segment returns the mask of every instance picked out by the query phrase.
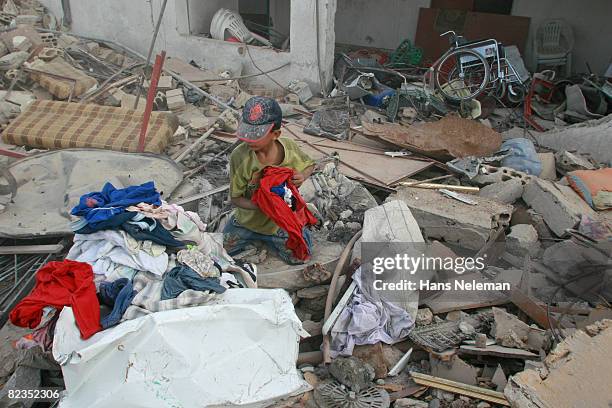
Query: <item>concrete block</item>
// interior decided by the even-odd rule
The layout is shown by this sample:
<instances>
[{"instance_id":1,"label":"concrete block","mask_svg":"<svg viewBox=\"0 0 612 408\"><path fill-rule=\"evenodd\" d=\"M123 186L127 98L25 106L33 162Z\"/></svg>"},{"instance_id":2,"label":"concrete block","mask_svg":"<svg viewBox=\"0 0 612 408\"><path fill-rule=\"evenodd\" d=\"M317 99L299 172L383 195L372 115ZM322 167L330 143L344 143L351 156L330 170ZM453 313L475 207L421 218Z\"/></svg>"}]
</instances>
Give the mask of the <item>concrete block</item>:
<instances>
[{"instance_id":1,"label":"concrete block","mask_svg":"<svg viewBox=\"0 0 612 408\"><path fill-rule=\"evenodd\" d=\"M522 196L524 185L521 179L513 178L509 180L491 184L481 188L479 195L482 197L488 198L504 204L512 204Z\"/></svg>"},{"instance_id":2,"label":"concrete block","mask_svg":"<svg viewBox=\"0 0 612 408\"><path fill-rule=\"evenodd\" d=\"M186 105L182 89L172 89L167 91L166 92L166 96L168 109L172 111L177 110L183 109Z\"/></svg>"},{"instance_id":3,"label":"concrete block","mask_svg":"<svg viewBox=\"0 0 612 408\"><path fill-rule=\"evenodd\" d=\"M535 178L524 187L523 200L533 209L541 215L548 226L556 235L560 237L564 235L566 230L574 228L580 221L581 216L585 214L597 219L597 216L590 206L579 197L570 187L561 185L550 181Z\"/></svg>"},{"instance_id":4,"label":"concrete block","mask_svg":"<svg viewBox=\"0 0 612 408\"><path fill-rule=\"evenodd\" d=\"M534 177L523 172L507 167L497 167L485 164L481 166L481 173L472 179L472 181L480 185L484 185L506 181L513 179L517 179L521 180L523 184L526 184Z\"/></svg>"},{"instance_id":5,"label":"concrete block","mask_svg":"<svg viewBox=\"0 0 612 408\"><path fill-rule=\"evenodd\" d=\"M388 199L398 199L406 203L410 209L420 228L428 238L442 240L448 243L456 244L465 248L477 250L481 248L487 240L491 231L500 226L508 226L513 208L509 205L500 203L486 198L470 195L470 199L476 201L478 205L470 205L445 196L437 191L410 187L398 189L398 192Z\"/></svg>"}]
</instances>

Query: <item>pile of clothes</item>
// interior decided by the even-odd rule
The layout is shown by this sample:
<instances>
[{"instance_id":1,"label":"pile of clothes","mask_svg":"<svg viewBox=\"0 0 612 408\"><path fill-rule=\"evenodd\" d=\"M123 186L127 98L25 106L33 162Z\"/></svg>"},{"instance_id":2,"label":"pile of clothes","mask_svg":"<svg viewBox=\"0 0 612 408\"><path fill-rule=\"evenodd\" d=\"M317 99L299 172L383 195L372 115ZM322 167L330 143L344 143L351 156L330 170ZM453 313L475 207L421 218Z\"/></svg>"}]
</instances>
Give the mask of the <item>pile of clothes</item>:
<instances>
[{"instance_id":1,"label":"pile of clothes","mask_svg":"<svg viewBox=\"0 0 612 408\"><path fill-rule=\"evenodd\" d=\"M19 346L25 349L39 344L45 351L51 347L55 323L63 306L71 307L83 339L126 320L157 312L201 305L230 288L243 287L256 287L256 268L251 264L237 265L223 248L221 234L209 233L197 213L186 211L181 207L163 202L152 181L140 185L120 189L107 182L100 191L83 195L70 213L77 218L70 224L75 233L74 243L63 262L50 262L38 271L34 290L15 307L9 316L15 325L36 329L34 333L20 341Z\"/></svg>"}]
</instances>

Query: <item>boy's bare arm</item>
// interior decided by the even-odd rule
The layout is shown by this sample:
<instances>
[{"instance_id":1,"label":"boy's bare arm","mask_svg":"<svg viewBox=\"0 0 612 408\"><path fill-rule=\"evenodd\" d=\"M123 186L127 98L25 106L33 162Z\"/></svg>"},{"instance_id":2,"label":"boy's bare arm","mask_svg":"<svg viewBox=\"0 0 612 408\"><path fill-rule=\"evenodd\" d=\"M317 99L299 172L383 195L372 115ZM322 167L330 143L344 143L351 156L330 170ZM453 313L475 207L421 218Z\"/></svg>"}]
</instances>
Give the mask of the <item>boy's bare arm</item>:
<instances>
[{"instance_id":1,"label":"boy's bare arm","mask_svg":"<svg viewBox=\"0 0 612 408\"><path fill-rule=\"evenodd\" d=\"M300 187L306 179L308 179L313 172L315 167L314 165L311 165L302 172L296 172L292 178L291 180L293 184L297 186L298 187Z\"/></svg>"}]
</instances>

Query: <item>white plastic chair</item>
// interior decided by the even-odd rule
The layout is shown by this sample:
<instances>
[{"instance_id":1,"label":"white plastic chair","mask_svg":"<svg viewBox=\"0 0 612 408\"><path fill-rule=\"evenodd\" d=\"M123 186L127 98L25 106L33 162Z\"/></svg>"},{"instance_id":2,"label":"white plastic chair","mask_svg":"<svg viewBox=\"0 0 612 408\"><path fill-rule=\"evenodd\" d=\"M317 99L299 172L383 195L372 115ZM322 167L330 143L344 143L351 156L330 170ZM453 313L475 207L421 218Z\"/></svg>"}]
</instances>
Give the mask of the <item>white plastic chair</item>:
<instances>
[{"instance_id":1,"label":"white plastic chair","mask_svg":"<svg viewBox=\"0 0 612 408\"><path fill-rule=\"evenodd\" d=\"M554 66L565 66L567 76L571 75L571 54L574 44L574 38L572 29L564 20L558 19L544 21L538 28L534 40L534 54L536 69L537 72L539 65Z\"/></svg>"},{"instance_id":2,"label":"white plastic chair","mask_svg":"<svg viewBox=\"0 0 612 408\"><path fill-rule=\"evenodd\" d=\"M219 9L212 18L210 31L213 38L220 40L227 40L226 31L227 31L243 43L251 43L254 39L266 45L271 46L271 43L266 39L248 30L241 17L237 12L227 9Z\"/></svg>"}]
</instances>

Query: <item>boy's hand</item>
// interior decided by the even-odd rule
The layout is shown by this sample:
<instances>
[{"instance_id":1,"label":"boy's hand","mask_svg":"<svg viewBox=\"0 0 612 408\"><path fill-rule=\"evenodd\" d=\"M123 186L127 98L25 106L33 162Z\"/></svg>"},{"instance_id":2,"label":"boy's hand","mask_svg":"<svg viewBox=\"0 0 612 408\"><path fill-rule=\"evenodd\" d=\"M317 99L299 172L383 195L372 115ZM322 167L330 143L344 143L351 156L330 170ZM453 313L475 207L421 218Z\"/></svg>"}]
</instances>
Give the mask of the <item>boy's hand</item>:
<instances>
[{"instance_id":1,"label":"boy's hand","mask_svg":"<svg viewBox=\"0 0 612 408\"><path fill-rule=\"evenodd\" d=\"M262 175L262 171L258 171L253 173L250 181L249 184L254 185L258 185L261 179Z\"/></svg>"},{"instance_id":2,"label":"boy's hand","mask_svg":"<svg viewBox=\"0 0 612 408\"><path fill-rule=\"evenodd\" d=\"M300 187L306 179L305 175L303 173L299 172L296 171L291 179L291 181L296 187Z\"/></svg>"}]
</instances>

